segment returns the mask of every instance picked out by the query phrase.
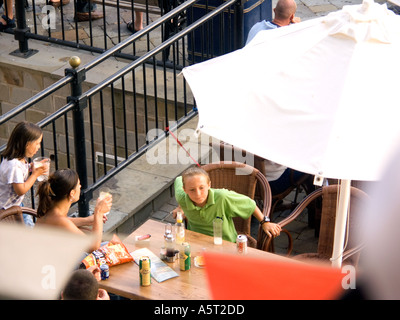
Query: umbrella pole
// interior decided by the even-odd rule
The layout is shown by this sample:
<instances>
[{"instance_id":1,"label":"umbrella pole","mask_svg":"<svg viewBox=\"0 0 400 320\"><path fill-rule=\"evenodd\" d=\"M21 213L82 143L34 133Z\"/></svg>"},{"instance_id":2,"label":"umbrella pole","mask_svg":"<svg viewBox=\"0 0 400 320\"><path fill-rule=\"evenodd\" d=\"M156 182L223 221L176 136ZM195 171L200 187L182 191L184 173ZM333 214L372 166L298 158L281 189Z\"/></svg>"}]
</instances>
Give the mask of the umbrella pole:
<instances>
[{"instance_id":1,"label":"umbrella pole","mask_svg":"<svg viewBox=\"0 0 400 320\"><path fill-rule=\"evenodd\" d=\"M340 184L339 202L336 215L335 224L334 240L332 257L331 259L333 268L334 267L340 268L342 264L343 246L344 248L345 235L347 219L348 209L350 197L350 190L351 180L342 180Z\"/></svg>"}]
</instances>

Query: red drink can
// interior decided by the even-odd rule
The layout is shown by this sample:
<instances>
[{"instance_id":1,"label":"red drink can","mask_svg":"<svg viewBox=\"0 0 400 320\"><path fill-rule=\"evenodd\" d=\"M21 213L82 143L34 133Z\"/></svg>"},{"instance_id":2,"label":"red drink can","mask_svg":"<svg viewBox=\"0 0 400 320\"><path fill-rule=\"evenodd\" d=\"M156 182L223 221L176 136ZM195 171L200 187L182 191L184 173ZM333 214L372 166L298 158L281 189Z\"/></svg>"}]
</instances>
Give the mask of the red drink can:
<instances>
[{"instance_id":1,"label":"red drink can","mask_svg":"<svg viewBox=\"0 0 400 320\"><path fill-rule=\"evenodd\" d=\"M237 252L240 254L246 254L247 252L247 236L242 234L237 236L236 245L237 243Z\"/></svg>"}]
</instances>

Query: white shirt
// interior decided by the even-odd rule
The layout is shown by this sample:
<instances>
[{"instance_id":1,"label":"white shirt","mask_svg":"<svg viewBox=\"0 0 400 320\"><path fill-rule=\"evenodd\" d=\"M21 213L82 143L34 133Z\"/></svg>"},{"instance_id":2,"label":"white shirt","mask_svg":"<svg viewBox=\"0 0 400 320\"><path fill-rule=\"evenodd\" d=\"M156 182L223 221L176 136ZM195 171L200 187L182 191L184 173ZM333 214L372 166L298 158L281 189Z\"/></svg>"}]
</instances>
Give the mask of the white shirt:
<instances>
[{"instance_id":1,"label":"white shirt","mask_svg":"<svg viewBox=\"0 0 400 320\"><path fill-rule=\"evenodd\" d=\"M278 179L283 173L287 168L287 167L276 163L266 159L264 160L265 166L266 177L268 181L274 181Z\"/></svg>"},{"instance_id":2,"label":"white shirt","mask_svg":"<svg viewBox=\"0 0 400 320\"><path fill-rule=\"evenodd\" d=\"M27 180L29 173L29 165L27 162L23 162L17 159L8 160L4 158L0 165L0 208L6 209L12 206L21 205L21 204L25 195L19 196L15 193L12 183L23 183Z\"/></svg>"}]
</instances>

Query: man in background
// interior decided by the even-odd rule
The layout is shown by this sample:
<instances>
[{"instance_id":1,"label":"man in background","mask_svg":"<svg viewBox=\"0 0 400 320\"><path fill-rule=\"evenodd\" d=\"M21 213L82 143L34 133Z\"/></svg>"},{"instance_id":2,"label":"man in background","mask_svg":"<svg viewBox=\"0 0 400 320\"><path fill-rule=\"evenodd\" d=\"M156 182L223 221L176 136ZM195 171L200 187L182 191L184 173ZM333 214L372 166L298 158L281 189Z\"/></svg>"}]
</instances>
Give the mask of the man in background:
<instances>
[{"instance_id":1,"label":"man in background","mask_svg":"<svg viewBox=\"0 0 400 320\"><path fill-rule=\"evenodd\" d=\"M297 5L294 0L279 0L275 8L273 9L274 13L274 18L272 21L268 21L264 20L257 23L250 29L246 43L246 45L252 40L259 31L266 30L274 29L279 27L286 26L292 23L296 23L300 22L300 18L295 16L296 11L297 9Z\"/></svg>"}]
</instances>

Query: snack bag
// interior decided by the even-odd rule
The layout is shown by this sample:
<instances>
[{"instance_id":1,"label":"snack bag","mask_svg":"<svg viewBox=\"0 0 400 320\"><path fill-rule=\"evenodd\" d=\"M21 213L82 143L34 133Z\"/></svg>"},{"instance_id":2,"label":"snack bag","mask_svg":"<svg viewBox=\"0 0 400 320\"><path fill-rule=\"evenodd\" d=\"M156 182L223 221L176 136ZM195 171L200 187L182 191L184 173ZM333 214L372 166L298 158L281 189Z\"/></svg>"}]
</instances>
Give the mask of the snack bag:
<instances>
[{"instance_id":1,"label":"snack bag","mask_svg":"<svg viewBox=\"0 0 400 320\"><path fill-rule=\"evenodd\" d=\"M94 251L82 260L81 268L88 268L91 266L96 265L107 264L109 267L131 261L133 261L132 257L125 246L115 234L111 241L105 245Z\"/></svg>"}]
</instances>

